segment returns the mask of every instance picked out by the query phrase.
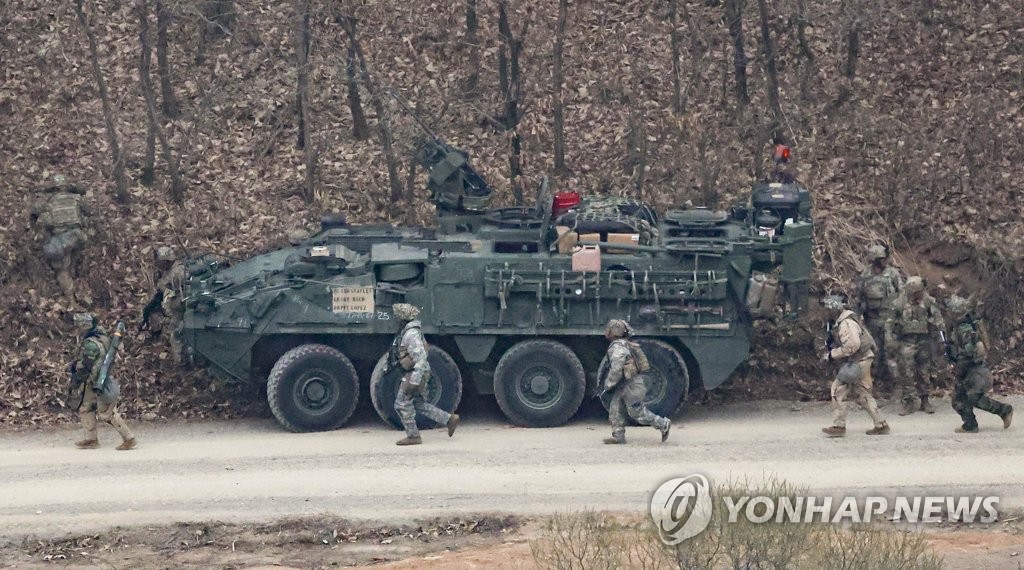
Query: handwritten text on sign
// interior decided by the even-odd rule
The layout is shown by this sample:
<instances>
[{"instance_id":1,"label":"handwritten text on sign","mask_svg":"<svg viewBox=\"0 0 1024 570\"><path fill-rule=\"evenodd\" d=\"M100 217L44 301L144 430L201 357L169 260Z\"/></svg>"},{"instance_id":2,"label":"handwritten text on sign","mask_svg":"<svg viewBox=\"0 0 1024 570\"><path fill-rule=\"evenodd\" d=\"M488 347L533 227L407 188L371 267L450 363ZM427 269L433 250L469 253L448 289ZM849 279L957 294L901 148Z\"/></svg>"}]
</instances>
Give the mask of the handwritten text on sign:
<instances>
[{"instance_id":1,"label":"handwritten text on sign","mask_svg":"<svg viewBox=\"0 0 1024 570\"><path fill-rule=\"evenodd\" d=\"M339 287L332 290L332 311L335 313L351 313L360 312L373 313L375 308L374 299L374 287Z\"/></svg>"}]
</instances>

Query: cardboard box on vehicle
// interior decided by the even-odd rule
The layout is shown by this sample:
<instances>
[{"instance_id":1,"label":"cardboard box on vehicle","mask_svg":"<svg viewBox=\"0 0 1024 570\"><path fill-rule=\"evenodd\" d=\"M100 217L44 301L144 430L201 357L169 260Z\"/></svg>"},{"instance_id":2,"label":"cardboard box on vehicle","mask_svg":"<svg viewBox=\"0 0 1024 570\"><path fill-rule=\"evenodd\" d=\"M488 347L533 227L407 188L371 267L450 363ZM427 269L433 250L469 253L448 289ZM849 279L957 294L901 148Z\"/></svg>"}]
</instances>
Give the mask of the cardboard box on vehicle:
<instances>
[{"instance_id":1,"label":"cardboard box on vehicle","mask_svg":"<svg viewBox=\"0 0 1024 570\"><path fill-rule=\"evenodd\" d=\"M627 234L613 233L609 233L606 241L610 243L619 243L631 245L639 245L639 239L640 237L638 233ZM605 251L610 254L619 254L632 253L634 251L609 247Z\"/></svg>"}]
</instances>

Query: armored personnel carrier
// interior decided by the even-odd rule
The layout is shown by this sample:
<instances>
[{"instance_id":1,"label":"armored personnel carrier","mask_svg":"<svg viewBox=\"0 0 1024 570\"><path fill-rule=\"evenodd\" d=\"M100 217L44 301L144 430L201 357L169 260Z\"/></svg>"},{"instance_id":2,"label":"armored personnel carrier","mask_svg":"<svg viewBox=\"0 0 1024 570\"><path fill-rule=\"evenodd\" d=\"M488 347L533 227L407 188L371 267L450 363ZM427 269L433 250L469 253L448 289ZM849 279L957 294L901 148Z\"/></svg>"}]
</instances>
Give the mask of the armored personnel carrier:
<instances>
[{"instance_id":1,"label":"armored personnel carrier","mask_svg":"<svg viewBox=\"0 0 1024 570\"><path fill-rule=\"evenodd\" d=\"M780 310L799 311L804 304L811 265L812 228L809 193L794 182L758 184L748 203L724 212L692 207L659 213L638 201L551 193L542 181L535 208L487 208L491 190L464 153L433 136L420 145L419 156L437 212L436 228L347 225L341 217L325 217L321 231L302 243L223 268L214 263L193 263L181 335L193 354L216 375L247 382L265 382L268 402L280 424L292 431L327 430L343 425L367 393L381 418L396 427L400 424L393 407L400 378L385 372L385 355L399 326L390 313L394 302L408 302L422 308L421 320L428 343L431 374L425 397L444 409L455 410L467 385L484 396L492 394L511 423L531 427L558 426L570 420L586 398L598 392L604 350L603 324L612 317L629 320L652 365L647 402L658 415L675 415L694 386L710 390L722 384L749 353L753 320Z\"/></svg>"}]
</instances>

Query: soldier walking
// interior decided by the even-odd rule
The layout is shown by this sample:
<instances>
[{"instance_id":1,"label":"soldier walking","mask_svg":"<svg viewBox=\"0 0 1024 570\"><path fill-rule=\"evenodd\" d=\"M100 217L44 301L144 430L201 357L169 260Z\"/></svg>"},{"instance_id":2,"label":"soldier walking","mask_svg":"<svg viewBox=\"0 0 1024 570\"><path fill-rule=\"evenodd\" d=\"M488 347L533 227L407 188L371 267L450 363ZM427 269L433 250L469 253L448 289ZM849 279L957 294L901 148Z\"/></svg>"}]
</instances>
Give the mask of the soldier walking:
<instances>
[{"instance_id":1,"label":"soldier walking","mask_svg":"<svg viewBox=\"0 0 1024 570\"><path fill-rule=\"evenodd\" d=\"M1004 430L1010 427L1013 415L1013 407L987 396L993 385L991 372L985 363L987 349L979 325L972 319L970 302L962 297L954 295L947 300L947 308L954 320L948 346L948 358L955 366L955 380L952 406L962 419L962 426L955 429L956 433L978 433L979 429L977 419L974 413L975 408L997 415L1002 419Z\"/></svg>"},{"instance_id":2,"label":"soldier walking","mask_svg":"<svg viewBox=\"0 0 1024 570\"><path fill-rule=\"evenodd\" d=\"M43 233L44 244L42 250L43 257L55 271L57 280L65 296L70 300L75 300L74 277L75 257L87 241L87 235L85 231L87 210L84 203L84 192L72 184L68 184L64 176L56 175L53 179L53 183L38 193L32 207L30 217L31 223L40 227Z\"/></svg>"},{"instance_id":3,"label":"soldier walking","mask_svg":"<svg viewBox=\"0 0 1024 570\"><path fill-rule=\"evenodd\" d=\"M423 397L423 390L430 374L427 345L424 338L418 318L420 310L412 304L399 303L392 306L393 313L402 328L394 340L389 358L390 366L400 366L404 372L403 378L394 405L406 432L406 437L395 443L400 446L415 445L421 444L422 440L416 422L416 414L421 413L433 421L446 425L449 437L453 435L460 421L459 414L451 414L425 401Z\"/></svg>"},{"instance_id":4,"label":"soldier walking","mask_svg":"<svg viewBox=\"0 0 1024 570\"><path fill-rule=\"evenodd\" d=\"M903 407L899 415L908 415L920 410L930 414L936 412L929 400L931 371L934 366L933 351L934 342L940 331L944 332L945 324L937 303L926 291L923 279L917 276L907 278L903 292L894 302L890 318L886 321L885 341L888 346L899 345L897 360L898 365L897 388Z\"/></svg>"},{"instance_id":5,"label":"soldier walking","mask_svg":"<svg viewBox=\"0 0 1024 570\"><path fill-rule=\"evenodd\" d=\"M609 418L612 428L612 437L604 439L605 444L626 444L625 433L627 415L640 425L653 426L660 431L662 443L667 440L671 425L670 419L653 414L644 404L647 389L645 373L650 369L649 363L639 344L630 340L633 332L629 324L623 320L613 319L606 324L605 336L611 343L607 352L609 367L608 373L604 381L604 392L610 393L610 402L608 406Z\"/></svg>"},{"instance_id":6,"label":"soldier walking","mask_svg":"<svg viewBox=\"0 0 1024 570\"><path fill-rule=\"evenodd\" d=\"M868 329L877 345L877 353L872 376L879 378L883 376L883 370L887 372L891 380L895 382L898 376L897 360L898 346L888 345L885 333L885 323L891 316L892 306L903 289L903 278L898 269L890 265L888 247L879 244L869 248L867 256L870 264L861 274L857 288L857 312L862 315L863 323Z\"/></svg>"},{"instance_id":7,"label":"soldier walking","mask_svg":"<svg viewBox=\"0 0 1024 570\"><path fill-rule=\"evenodd\" d=\"M185 291L186 273L184 265L178 261L171 247L161 246L156 251L156 271L154 275L155 291L142 313L139 331L150 330L153 336L161 336L166 339L176 365L181 366L184 361L184 349L179 335L184 308L183 302ZM151 322L153 315L157 312L161 313L157 325L153 326Z\"/></svg>"},{"instance_id":8,"label":"soldier walking","mask_svg":"<svg viewBox=\"0 0 1024 570\"><path fill-rule=\"evenodd\" d=\"M831 386L833 417L833 425L821 430L830 437L843 437L846 433L846 421L847 401L852 399L869 414L874 423L874 427L867 431L867 435L886 435L890 433L890 427L881 415L872 393L873 381L871 370L875 355L874 351L875 343L869 331L857 321L852 311L848 310L842 298L832 295L825 298L823 303L829 314L829 319L835 323L838 346L834 346L824 355L823 360L830 361L844 361Z\"/></svg>"},{"instance_id":9,"label":"soldier walking","mask_svg":"<svg viewBox=\"0 0 1024 570\"><path fill-rule=\"evenodd\" d=\"M103 328L98 325L95 315L86 312L74 315L75 328L82 334L82 340L78 350L77 357L70 367L72 375L72 387L70 391L70 402L72 406L77 405L85 437L74 444L80 449L94 449L99 447L97 427L97 418L115 428L122 438L122 443L115 449L120 450L129 450L135 448L137 444L135 437L118 412L117 405L119 397L119 389L105 389L104 382L114 382L113 378L99 378L103 361L111 345L111 338Z\"/></svg>"}]
</instances>

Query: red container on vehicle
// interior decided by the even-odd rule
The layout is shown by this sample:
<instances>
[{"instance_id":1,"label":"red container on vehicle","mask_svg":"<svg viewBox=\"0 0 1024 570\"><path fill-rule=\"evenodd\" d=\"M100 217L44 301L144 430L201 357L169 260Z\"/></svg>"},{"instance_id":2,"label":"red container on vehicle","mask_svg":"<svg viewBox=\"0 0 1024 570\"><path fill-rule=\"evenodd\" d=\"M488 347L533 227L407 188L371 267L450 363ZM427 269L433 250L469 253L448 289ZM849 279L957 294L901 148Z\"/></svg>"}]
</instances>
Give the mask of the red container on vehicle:
<instances>
[{"instance_id":1,"label":"red container on vehicle","mask_svg":"<svg viewBox=\"0 0 1024 570\"><path fill-rule=\"evenodd\" d=\"M579 193L574 191L556 193L553 198L552 218L556 218L560 215L566 212L577 205L581 202L581 197Z\"/></svg>"}]
</instances>

